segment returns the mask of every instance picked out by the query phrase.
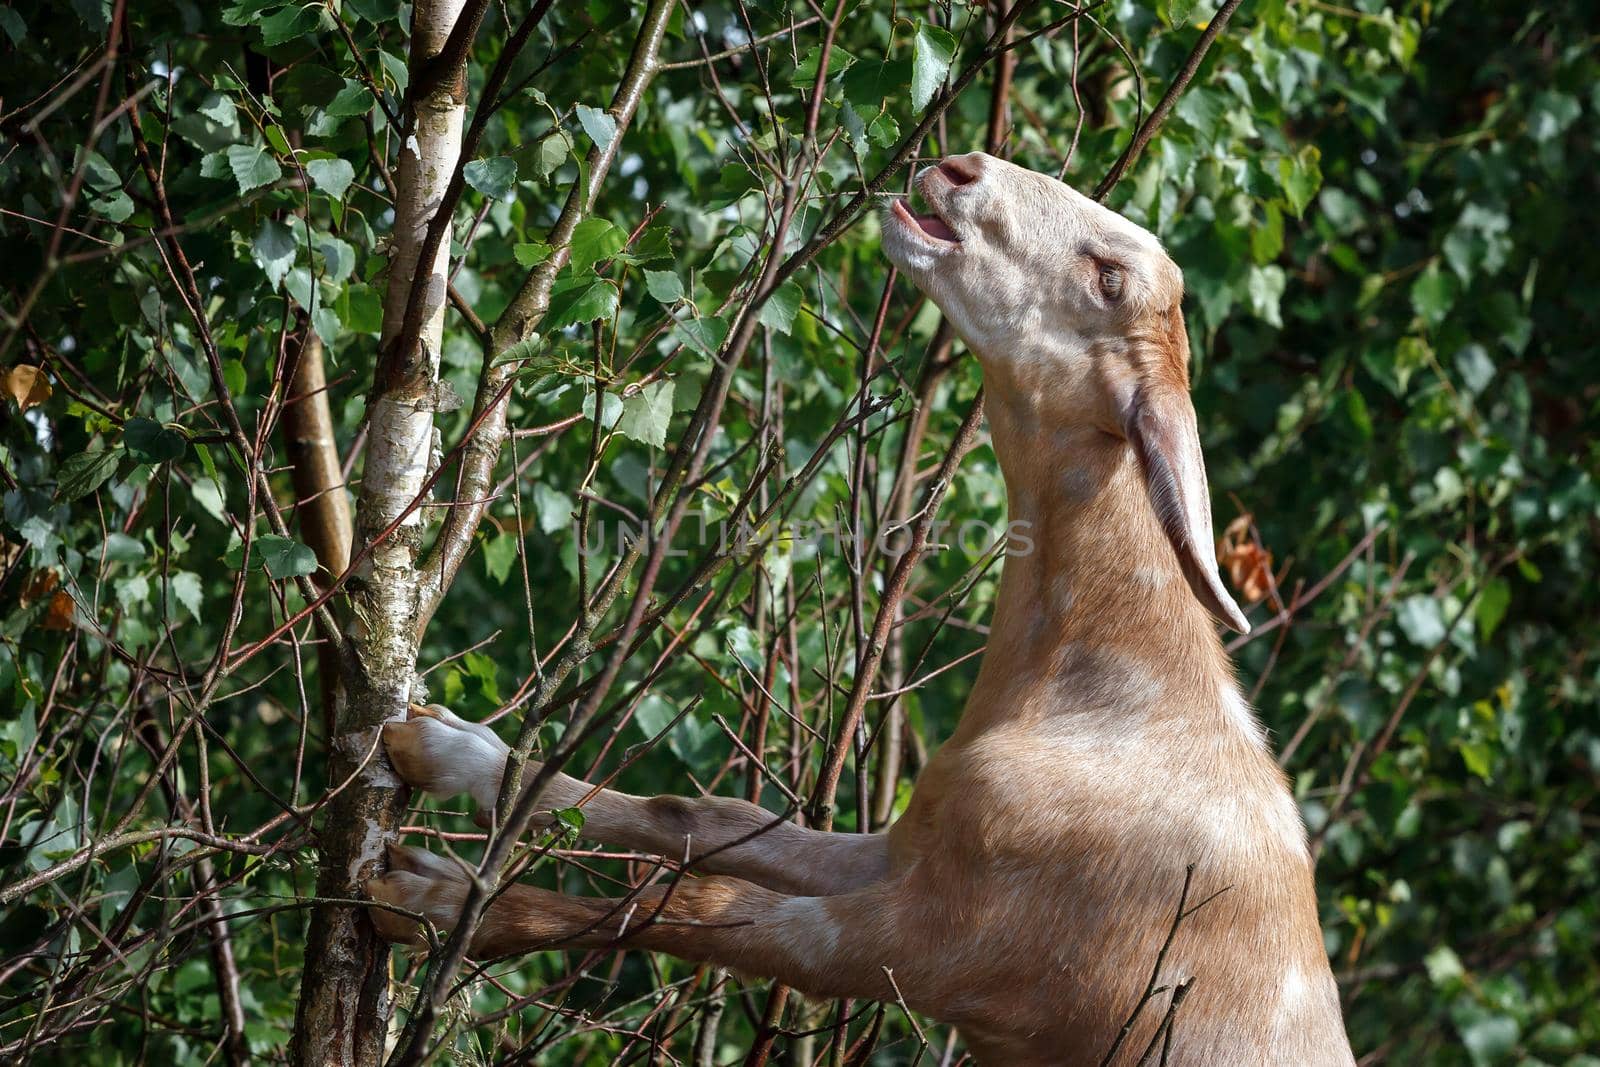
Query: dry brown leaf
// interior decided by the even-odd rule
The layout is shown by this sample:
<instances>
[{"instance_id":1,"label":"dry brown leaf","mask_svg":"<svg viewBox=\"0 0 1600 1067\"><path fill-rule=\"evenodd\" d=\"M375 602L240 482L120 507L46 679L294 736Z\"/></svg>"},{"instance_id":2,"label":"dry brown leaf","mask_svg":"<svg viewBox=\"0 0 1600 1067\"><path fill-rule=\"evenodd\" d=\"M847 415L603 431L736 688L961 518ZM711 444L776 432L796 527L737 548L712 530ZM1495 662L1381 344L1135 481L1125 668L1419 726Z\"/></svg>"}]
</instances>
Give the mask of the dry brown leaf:
<instances>
[{"instance_id":1,"label":"dry brown leaf","mask_svg":"<svg viewBox=\"0 0 1600 1067\"><path fill-rule=\"evenodd\" d=\"M40 624L44 630L71 630L74 626L75 605L70 595L64 591L57 591L52 597L43 619Z\"/></svg>"},{"instance_id":2,"label":"dry brown leaf","mask_svg":"<svg viewBox=\"0 0 1600 1067\"><path fill-rule=\"evenodd\" d=\"M1248 606L1258 603L1268 596L1272 588L1272 555L1253 540L1250 531L1253 517L1245 512L1228 524L1217 546L1218 561L1227 572L1231 583Z\"/></svg>"},{"instance_id":3,"label":"dry brown leaf","mask_svg":"<svg viewBox=\"0 0 1600 1067\"><path fill-rule=\"evenodd\" d=\"M0 388L15 401L23 413L49 399L53 392L47 376L36 366L24 364L5 369L0 379Z\"/></svg>"},{"instance_id":4,"label":"dry brown leaf","mask_svg":"<svg viewBox=\"0 0 1600 1067\"><path fill-rule=\"evenodd\" d=\"M29 575L20 592L20 603L26 606L55 590L59 583L59 577L53 569L46 568L35 571Z\"/></svg>"}]
</instances>

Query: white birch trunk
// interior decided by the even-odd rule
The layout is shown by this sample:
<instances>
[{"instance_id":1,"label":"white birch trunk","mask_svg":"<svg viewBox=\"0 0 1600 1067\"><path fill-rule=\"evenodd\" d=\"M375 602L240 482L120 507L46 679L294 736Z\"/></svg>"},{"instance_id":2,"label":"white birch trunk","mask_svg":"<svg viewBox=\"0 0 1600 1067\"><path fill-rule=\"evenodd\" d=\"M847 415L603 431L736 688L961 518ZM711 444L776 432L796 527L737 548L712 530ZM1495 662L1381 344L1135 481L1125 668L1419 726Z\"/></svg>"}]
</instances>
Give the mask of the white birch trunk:
<instances>
[{"instance_id":1,"label":"white birch trunk","mask_svg":"<svg viewBox=\"0 0 1600 1067\"><path fill-rule=\"evenodd\" d=\"M369 546L415 501L431 470L439 356L447 298L448 236L430 263L418 263L427 228L458 163L466 107L460 84L441 78L436 89L410 101L411 132L401 149L397 177L397 199L380 354L401 331L416 270L427 271L418 360L398 359L402 373L385 372L382 356L368 407L368 441L355 518L355 546ZM402 716L414 693L420 576L415 568L427 513L418 508L405 515L398 529L374 547L350 582L349 656L344 668L347 702L339 717L339 736L332 746L332 781L342 781L370 751L382 721ZM324 904L315 909L308 939L294 1046L296 1064L370 1067L382 1059L391 1011L387 977L388 952L359 906ZM362 880L377 873L385 845L394 835L403 806L400 786L380 756L331 805L321 829L318 895L349 900L360 896ZM410 67L413 85L429 60L441 52L466 0L418 0L414 6Z\"/></svg>"}]
</instances>

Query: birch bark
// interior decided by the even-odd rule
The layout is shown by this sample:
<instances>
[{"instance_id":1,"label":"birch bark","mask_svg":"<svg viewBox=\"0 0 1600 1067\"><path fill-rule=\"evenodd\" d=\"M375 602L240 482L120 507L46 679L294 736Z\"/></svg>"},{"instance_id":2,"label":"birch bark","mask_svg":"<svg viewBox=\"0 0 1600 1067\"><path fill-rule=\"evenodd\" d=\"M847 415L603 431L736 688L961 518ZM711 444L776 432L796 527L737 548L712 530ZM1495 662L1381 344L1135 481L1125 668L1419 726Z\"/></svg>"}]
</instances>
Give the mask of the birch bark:
<instances>
[{"instance_id":1,"label":"birch bark","mask_svg":"<svg viewBox=\"0 0 1600 1067\"><path fill-rule=\"evenodd\" d=\"M425 233L458 163L465 111L465 47L451 71L434 69L469 0L417 0L413 12L406 136L399 154L395 221L378 363L368 403L368 445L354 523L357 545L375 545L350 583L349 653L344 664L345 697L331 754L332 781L341 782L367 760L359 777L333 800L320 834L319 898L308 935L293 1055L296 1064L364 1067L381 1061L392 1007L387 982L388 947L377 938L363 909L347 902L359 898L361 881L377 872L385 843L394 836L403 807L403 789L380 756L370 759L382 721L402 716L414 695L419 584L415 563L423 536L424 512L407 509L424 487L434 449L439 354L447 299L448 239L427 264L419 262ZM423 313L415 347L398 345L417 271L427 272L417 294ZM380 535L398 520L396 531L379 541Z\"/></svg>"}]
</instances>

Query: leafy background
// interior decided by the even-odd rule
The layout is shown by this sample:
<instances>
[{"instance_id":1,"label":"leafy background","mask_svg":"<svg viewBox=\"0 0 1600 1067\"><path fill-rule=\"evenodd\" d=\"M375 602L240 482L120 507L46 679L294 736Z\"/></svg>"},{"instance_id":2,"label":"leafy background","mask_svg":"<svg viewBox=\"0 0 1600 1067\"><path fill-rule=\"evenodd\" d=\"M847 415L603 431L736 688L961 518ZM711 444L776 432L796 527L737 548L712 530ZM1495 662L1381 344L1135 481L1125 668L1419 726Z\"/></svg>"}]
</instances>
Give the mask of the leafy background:
<instances>
[{"instance_id":1,"label":"leafy background","mask_svg":"<svg viewBox=\"0 0 1600 1067\"><path fill-rule=\"evenodd\" d=\"M1267 0L1245 4L1110 203L1161 235L1186 273L1201 419L1220 525L1243 515L1223 553L1261 631L1237 650L1240 675L1280 746L1316 844L1325 935L1363 1063L1600 1064L1600 815L1593 806L1600 771L1596 325L1600 67L1588 4ZM339 447L359 480L363 409L377 349L391 207L381 174L401 148L384 115L405 93L408 10L392 0L135 5L79 0L0 7L1 408L0 859L8 883L53 870L115 831L115 846L11 901L0 921L0 1055L46 1063L205 1063L218 1057L222 1014L211 900L222 908L254 1059L282 1058L293 1024L315 839L284 811L325 795L327 741L311 630L297 627L223 676L202 728L185 729L184 701L217 653L242 569L241 641L258 641L296 611L316 556L251 515L189 317L164 267L128 115L162 155L165 181L243 423L272 448L273 376L308 328L324 342ZM799 157L822 36L809 4L707 2L674 13L658 74L558 284L537 357L518 377L501 488L473 557L427 632L421 664L431 693L469 718L519 717L534 658L558 646L580 596L573 516L588 493L605 568L623 516L641 513L770 232L776 181L761 159ZM791 519L874 538L891 512L901 449L924 476L944 453L980 381L971 359L943 354L935 312L896 280L876 348L864 355L888 274L870 213L826 248L766 306L695 498L714 533L765 461L764 502L826 442L825 463L798 490ZM808 789L884 580L883 556L776 535L672 613L627 664L608 727L583 758L633 791L746 793L756 776L731 739L778 703L763 750L778 779ZM511 74L515 93L490 121L453 228L457 291L489 323L532 265L587 146L618 133L604 109L632 46L633 4L555 4ZM762 1015L763 988L667 959L544 955L492 970L462 998L453 1054L464 1062L635 1063L662 1054L741 1063ZM1038 168L1090 189L1106 173L1215 10L1209 3L1118 3L1017 49L1004 152ZM885 162L944 82L982 46L995 4L847 5L819 108L819 163L791 233L796 245ZM959 547L920 563L885 676L912 689L867 711L875 747L853 760L838 794L841 828L877 827L959 714L999 572ZM825 1062L872 1025L859 1004L840 1041L836 1006L795 1004L776 1048L781 1063ZM1002 484L982 442L963 462L941 516L1004 525ZM982 147L995 87L985 71L937 122L921 157ZM607 892L649 867L562 843L536 877ZM870 1062L955 1059L952 1035L888 1011ZM452 312L442 352L444 378L470 398L484 357L472 327ZM507 15L492 7L468 66L471 100L505 40ZM863 366L884 410L830 443L828 433L862 404ZM153 832L195 825L195 803L209 806L222 844ZM717 545L692 543L660 582L674 590ZM418 830L465 834L465 821L419 811ZM466 431L465 407L439 418L445 449ZM1034 30L1069 10L1051 3L1018 24ZM272 486L286 510L295 500L281 469Z\"/></svg>"}]
</instances>

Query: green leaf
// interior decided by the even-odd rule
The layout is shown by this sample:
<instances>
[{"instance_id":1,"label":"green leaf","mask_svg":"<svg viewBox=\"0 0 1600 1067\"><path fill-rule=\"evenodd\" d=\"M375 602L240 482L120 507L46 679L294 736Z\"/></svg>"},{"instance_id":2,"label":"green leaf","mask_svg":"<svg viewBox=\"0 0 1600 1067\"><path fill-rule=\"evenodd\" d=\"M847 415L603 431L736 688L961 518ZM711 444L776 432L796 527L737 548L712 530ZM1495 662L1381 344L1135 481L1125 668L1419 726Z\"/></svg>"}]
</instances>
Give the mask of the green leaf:
<instances>
[{"instance_id":1,"label":"green leaf","mask_svg":"<svg viewBox=\"0 0 1600 1067\"><path fill-rule=\"evenodd\" d=\"M808 89L814 85L820 62L822 49L820 45L813 45L799 63L792 74L790 80L790 84ZM856 62L856 56L835 45L829 52L829 80L839 77Z\"/></svg>"},{"instance_id":2,"label":"green leaf","mask_svg":"<svg viewBox=\"0 0 1600 1067\"><path fill-rule=\"evenodd\" d=\"M464 179L470 186L487 197L497 200L507 199L514 186L517 175L517 166L515 160L508 156L499 156L474 160L466 165L463 172Z\"/></svg>"},{"instance_id":3,"label":"green leaf","mask_svg":"<svg viewBox=\"0 0 1600 1067\"><path fill-rule=\"evenodd\" d=\"M1343 414L1359 440L1366 441L1371 439L1374 433L1374 427L1367 403L1358 388L1350 387L1343 392Z\"/></svg>"},{"instance_id":4,"label":"green leaf","mask_svg":"<svg viewBox=\"0 0 1600 1067\"><path fill-rule=\"evenodd\" d=\"M343 86L323 108L324 114L336 118L359 117L366 115L372 108L375 102L372 94L364 84L350 79L344 79Z\"/></svg>"},{"instance_id":5,"label":"green leaf","mask_svg":"<svg viewBox=\"0 0 1600 1067\"><path fill-rule=\"evenodd\" d=\"M1420 594L1407 598L1399 603L1396 612L1396 619L1401 629L1412 643L1422 648L1431 648L1443 640L1447 630L1442 608L1438 599L1427 595Z\"/></svg>"},{"instance_id":6,"label":"green leaf","mask_svg":"<svg viewBox=\"0 0 1600 1067\"><path fill-rule=\"evenodd\" d=\"M1169 26L1175 28L1186 25L1189 21L1196 5L1196 0L1163 0L1158 6Z\"/></svg>"},{"instance_id":7,"label":"green leaf","mask_svg":"<svg viewBox=\"0 0 1600 1067\"><path fill-rule=\"evenodd\" d=\"M314 330L325 345L332 347L342 332L342 321L334 309L319 301L318 306L311 311L311 318Z\"/></svg>"},{"instance_id":8,"label":"green leaf","mask_svg":"<svg viewBox=\"0 0 1600 1067\"><path fill-rule=\"evenodd\" d=\"M148 576L143 574L133 574L117 580L113 584L117 601L124 611L131 611L138 606L147 602L149 598L150 585Z\"/></svg>"},{"instance_id":9,"label":"green leaf","mask_svg":"<svg viewBox=\"0 0 1600 1067\"><path fill-rule=\"evenodd\" d=\"M225 495L222 484L214 475L194 479L191 488L191 496L204 512L221 524L228 525Z\"/></svg>"},{"instance_id":10,"label":"green leaf","mask_svg":"<svg viewBox=\"0 0 1600 1067\"><path fill-rule=\"evenodd\" d=\"M590 322L597 319L611 319L617 310L619 300L616 288L605 280L589 275L563 280L553 287L549 305L542 327L545 332L551 332L571 325Z\"/></svg>"},{"instance_id":11,"label":"green leaf","mask_svg":"<svg viewBox=\"0 0 1600 1067\"><path fill-rule=\"evenodd\" d=\"M558 491L544 482L539 482L534 487L533 500L541 531L547 534L551 534L568 527L573 523L573 516L576 509L573 500L567 495Z\"/></svg>"},{"instance_id":12,"label":"green leaf","mask_svg":"<svg viewBox=\"0 0 1600 1067\"><path fill-rule=\"evenodd\" d=\"M295 267L289 271L284 280L284 288L297 305L308 310L314 309L320 302L319 288L315 285L311 271L305 267Z\"/></svg>"},{"instance_id":13,"label":"green leaf","mask_svg":"<svg viewBox=\"0 0 1600 1067\"><path fill-rule=\"evenodd\" d=\"M254 542L255 548L270 577L280 580L313 574L317 566L315 554L309 547L294 540L277 535L263 535Z\"/></svg>"},{"instance_id":14,"label":"green leaf","mask_svg":"<svg viewBox=\"0 0 1600 1067\"><path fill-rule=\"evenodd\" d=\"M128 419L123 428L123 443L129 454L139 461L156 465L182 458L187 448L187 440L182 434L151 419L142 416Z\"/></svg>"},{"instance_id":15,"label":"green leaf","mask_svg":"<svg viewBox=\"0 0 1600 1067\"><path fill-rule=\"evenodd\" d=\"M662 304L671 305L683 300L686 296L682 281L674 271L658 271L644 270L647 290L651 296Z\"/></svg>"},{"instance_id":16,"label":"green leaf","mask_svg":"<svg viewBox=\"0 0 1600 1067\"><path fill-rule=\"evenodd\" d=\"M230 358L222 361L222 374L225 386L230 394L236 397L244 393L247 386L247 374L243 364L239 359Z\"/></svg>"},{"instance_id":17,"label":"green leaf","mask_svg":"<svg viewBox=\"0 0 1600 1067\"><path fill-rule=\"evenodd\" d=\"M491 703L497 705L501 703L501 697L498 687L497 677L498 669L494 659L480 652L469 652L463 658L463 665L466 674L477 682L483 696Z\"/></svg>"},{"instance_id":18,"label":"green leaf","mask_svg":"<svg viewBox=\"0 0 1600 1067\"><path fill-rule=\"evenodd\" d=\"M675 257L671 242L671 230L665 226L650 226L636 236L628 247L617 254L617 258L624 258L631 264L643 264L662 259L671 259Z\"/></svg>"},{"instance_id":19,"label":"green leaf","mask_svg":"<svg viewBox=\"0 0 1600 1067\"><path fill-rule=\"evenodd\" d=\"M265 127L263 133L269 145L273 151L280 155L289 155L292 150L281 126L274 123Z\"/></svg>"},{"instance_id":20,"label":"green leaf","mask_svg":"<svg viewBox=\"0 0 1600 1067\"><path fill-rule=\"evenodd\" d=\"M518 537L513 532L503 532L485 542L484 549L485 574L499 585L504 585L511 572L517 553Z\"/></svg>"},{"instance_id":21,"label":"green leaf","mask_svg":"<svg viewBox=\"0 0 1600 1067\"><path fill-rule=\"evenodd\" d=\"M318 234L317 246L323 257L325 267L324 280L334 284L341 284L349 278L354 271L356 263L356 251L351 245L337 238Z\"/></svg>"},{"instance_id":22,"label":"green leaf","mask_svg":"<svg viewBox=\"0 0 1600 1067\"><path fill-rule=\"evenodd\" d=\"M131 216L134 210L134 204L131 198L120 189L110 195L92 198L89 202L90 209L114 223L121 223Z\"/></svg>"},{"instance_id":23,"label":"green leaf","mask_svg":"<svg viewBox=\"0 0 1600 1067\"><path fill-rule=\"evenodd\" d=\"M1297 218L1302 217L1305 209L1316 196L1321 187L1320 152L1315 146L1307 146L1294 156L1281 158L1278 163L1279 179L1291 211Z\"/></svg>"},{"instance_id":24,"label":"green leaf","mask_svg":"<svg viewBox=\"0 0 1600 1067\"><path fill-rule=\"evenodd\" d=\"M1486 642L1490 640L1507 613L1511 600L1511 587L1505 579L1495 578L1488 581L1484 586L1476 606L1475 617L1482 639Z\"/></svg>"},{"instance_id":25,"label":"green leaf","mask_svg":"<svg viewBox=\"0 0 1600 1067\"><path fill-rule=\"evenodd\" d=\"M1430 264L1414 281L1410 291L1411 302L1414 310L1430 327L1436 327L1442 322L1453 306L1459 284L1454 275L1441 270L1436 262Z\"/></svg>"},{"instance_id":26,"label":"green leaf","mask_svg":"<svg viewBox=\"0 0 1600 1067\"><path fill-rule=\"evenodd\" d=\"M1473 1067L1485 1067L1511 1062L1520 1036L1520 1028L1516 1020L1508 1015L1495 1015L1480 1018L1460 1028L1461 1043L1466 1047Z\"/></svg>"},{"instance_id":27,"label":"green leaf","mask_svg":"<svg viewBox=\"0 0 1600 1067\"><path fill-rule=\"evenodd\" d=\"M197 622L205 622L202 612L202 583L199 575L186 571L179 571L171 576L171 590L173 595Z\"/></svg>"},{"instance_id":28,"label":"green leaf","mask_svg":"<svg viewBox=\"0 0 1600 1067\"><path fill-rule=\"evenodd\" d=\"M574 274L585 273L594 263L611 258L626 244L627 234L608 220L597 218L588 218L578 224L574 230L570 248L570 267Z\"/></svg>"},{"instance_id":29,"label":"green leaf","mask_svg":"<svg viewBox=\"0 0 1600 1067\"><path fill-rule=\"evenodd\" d=\"M1491 383L1496 371L1495 364L1481 345L1470 344L1463 347L1456 355L1454 362L1467 390L1474 395L1481 393Z\"/></svg>"},{"instance_id":30,"label":"green leaf","mask_svg":"<svg viewBox=\"0 0 1600 1067\"><path fill-rule=\"evenodd\" d=\"M1457 953L1446 945L1442 945L1428 952L1423 961L1430 980L1436 985L1443 985L1465 976L1465 970Z\"/></svg>"},{"instance_id":31,"label":"green leaf","mask_svg":"<svg viewBox=\"0 0 1600 1067\"><path fill-rule=\"evenodd\" d=\"M344 6L360 17L374 23L382 24L391 22L400 15L400 0L344 0Z\"/></svg>"},{"instance_id":32,"label":"green leaf","mask_svg":"<svg viewBox=\"0 0 1600 1067\"><path fill-rule=\"evenodd\" d=\"M336 200L342 200L347 190L354 180L355 173L352 165L347 160L335 158L312 160L304 164L307 173L317 188Z\"/></svg>"},{"instance_id":33,"label":"green leaf","mask_svg":"<svg viewBox=\"0 0 1600 1067\"><path fill-rule=\"evenodd\" d=\"M292 4L262 19L257 23L265 45L271 47L312 34L319 27L321 7L317 3L303 6Z\"/></svg>"},{"instance_id":34,"label":"green leaf","mask_svg":"<svg viewBox=\"0 0 1600 1067\"><path fill-rule=\"evenodd\" d=\"M761 310L759 317L759 322L785 335L790 334L796 316L803 301L804 293L799 284L791 281L786 283L773 292Z\"/></svg>"},{"instance_id":35,"label":"green leaf","mask_svg":"<svg viewBox=\"0 0 1600 1067\"><path fill-rule=\"evenodd\" d=\"M900 134L898 122L888 111L884 110L874 117L868 125L866 130L868 138L872 143L885 148L889 147L898 141Z\"/></svg>"},{"instance_id":36,"label":"green leaf","mask_svg":"<svg viewBox=\"0 0 1600 1067\"><path fill-rule=\"evenodd\" d=\"M1491 781L1493 776L1494 756L1493 750L1487 742L1481 740L1461 741L1457 746L1465 765L1469 772L1486 782Z\"/></svg>"},{"instance_id":37,"label":"green leaf","mask_svg":"<svg viewBox=\"0 0 1600 1067\"><path fill-rule=\"evenodd\" d=\"M281 169L275 157L266 147L254 145L231 145L225 151L228 166L236 181L241 194L276 181L281 177Z\"/></svg>"},{"instance_id":38,"label":"green leaf","mask_svg":"<svg viewBox=\"0 0 1600 1067\"><path fill-rule=\"evenodd\" d=\"M623 411L623 400L614 393L608 392L601 397L598 422L601 428L608 430L614 428ZM584 397L583 408L584 416L592 421L596 421L595 393L590 392Z\"/></svg>"},{"instance_id":39,"label":"green leaf","mask_svg":"<svg viewBox=\"0 0 1600 1067\"><path fill-rule=\"evenodd\" d=\"M580 104L576 106L577 116L582 127L600 151L605 152L617 135L618 130L615 118L606 111Z\"/></svg>"},{"instance_id":40,"label":"green leaf","mask_svg":"<svg viewBox=\"0 0 1600 1067\"><path fill-rule=\"evenodd\" d=\"M142 561L147 555L144 545L134 538L120 532L114 531L106 537L104 552L106 560L110 562L132 563Z\"/></svg>"},{"instance_id":41,"label":"green leaf","mask_svg":"<svg viewBox=\"0 0 1600 1067\"><path fill-rule=\"evenodd\" d=\"M956 38L946 30L919 20L914 35L911 87L913 111L919 113L924 110L942 85L948 73L957 45Z\"/></svg>"},{"instance_id":42,"label":"green leaf","mask_svg":"<svg viewBox=\"0 0 1600 1067\"><path fill-rule=\"evenodd\" d=\"M1283 268L1275 265L1251 266L1247 280L1247 294L1251 312L1273 327L1281 328L1283 324L1280 309L1280 302L1287 286L1287 277Z\"/></svg>"},{"instance_id":43,"label":"green leaf","mask_svg":"<svg viewBox=\"0 0 1600 1067\"><path fill-rule=\"evenodd\" d=\"M293 233L287 224L273 219L268 219L263 222L252 243L252 257L266 274L274 288L281 284L295 261L298 249Z\"/></svg>"},{"instance_id":44,"label":"green leaf","mask_svg":"<svg viewBox=\"0 0 1600 1067\"><path fill-rule=\"evenodd\" d=\"M1264 264L1274 262L1282 252L1284 245L1284 225L1282 211L1276 202L1270 202L1265 206L1263 221L1251 228L1250 237L1252 257L1257 264Z\"/></svg>"},{"instance_id":45,"label":"green leaf","mask_svg":"<svg viewBox=\"0 0 1600 1067\"><path fill-rule=\"evenodd\" d=\"M1563 134L1582 114L1582 106L1574 97L1552 89L1546 89L1538 93L1534 100L1529 119L1529 132L1536 141L1543 142L1551 140Z\"/></svg>"},{"instance_id":46,"label":"green leaf","mask_svg":"<svg viewBox=\"0 0 1600 1067\"><path fill-rule=\"evenodd\" d=\"M545 261L552 252L551 245L541 242L517 243L513 249L513 255L517 263L526 268L531 268Z\"/></svg>"},{"instance_id":47,"label":"green leaf","mask_svg":"<svg viewBox=\"0 0 1600 1067\"><path fill-rule=\"evenodd\" d=\"M64 501L76 500L93 492L115 473L123 452L119 449L101 449L77 454L64 461L57 473L57 499Z\"/></svg>"},{"instance_id":48,"label":"green leaf","mask_svg":"<svg viewBox=\"0 0 1600 1067\"><path fill-rule=\"evenodd\" d=\"M678 322L672 331L688 347L705 355L715 357L718 353L728 333L728 324L719 318L692 318Z\"/></svg>"},{"instance_id":49,"label":"green leaf","mask_svg":"<svg viewBox=\"0 0 1600 1067\"><path fill-rule=\"evenodd\" d=\"M624 399L622 414L617 424L617 430L626 436L655 447L664 447L666 435L673 409L674 381L667 380L650 384Z\"/></svg>"},{"instance_id":50,"label":"green leaf","mask_svg":"<svg viewBox=\"0 0 1600 1067\"><path fill-rule=\"evenodd\" d=\"M546 179L570 157L573 146L571 141L564 131L557 129L539 141L534 156L534 169L540 179Z\"/></svg>"},{"instance_id":51,"label":"green leaf","mask_svg":"<svg viewBox=\"0 0 1600 1067\"><path fill-rule=\"evenodd\" d=\"M335 305L338 315L346 329L354 333L367 334L378 334L382 327L382 298L371 286L359 282L345 287Z\"/></svg>"},{"instance_id":52,"label":"green leaf","mask_svg":"<svg viewBox=\"0 0 1600 1067\"><path fill-rule=\"evenodd\" d=\"M0 29L4 29L14 47L20 45L27 35L27 28L25 22L12 6L0 7Z\"/></svg>"},{"instance_id":53,"label":"green leaf","mask_svg":"<svg viewBox=\"0 0 1600 1067\"><path fill-rule=\"evenodd\" d=\"M879 113L885 100L900 97L910 80L912 73L911 64L902 59L878 63L864 62L856 64L845 74L842 83L846 98L855 110L863 116Z\"/></svg>"}]
</instances>

